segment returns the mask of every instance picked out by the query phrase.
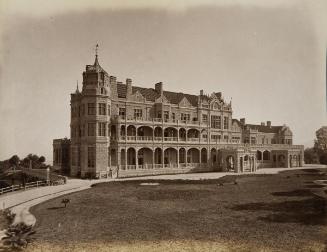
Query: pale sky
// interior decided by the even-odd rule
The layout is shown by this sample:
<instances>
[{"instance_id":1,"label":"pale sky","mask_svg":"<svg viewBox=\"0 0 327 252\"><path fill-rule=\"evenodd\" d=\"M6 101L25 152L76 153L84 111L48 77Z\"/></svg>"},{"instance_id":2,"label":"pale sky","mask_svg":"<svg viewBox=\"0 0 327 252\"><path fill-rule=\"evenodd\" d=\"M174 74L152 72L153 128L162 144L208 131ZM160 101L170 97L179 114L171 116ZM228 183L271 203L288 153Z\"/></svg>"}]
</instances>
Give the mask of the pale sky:
<instances>
[{"instance_id":1,"label":"pale sky","mask_svg":"<svg viewBox=\"0 0 327 252\"><path fill-rule=\"evenodd\" d=\"M52 162L52 139L69 136L70 110L70 95L76 88L76 81L82 82L82 73L86 64L94 63L94 48L96 43L100 44L99 55L100 63L107 72L122 81L131 77L135 85L154 88L154 83L163 81L165 90L198 94L201 88L208 94L221 91L228 102L232 97L234 118L246 117L248 124L271 120L273 125L288 125L293 132L295 144L312 145L316 130L323 125L327 125L325 77L327 18L327 1L244 0L224 1L215 0L109 1L99 1L0 0L0 160L6 159L17 153L22 158L31 153L44 155L48 161Z\"/></svg>"}]
</instances>

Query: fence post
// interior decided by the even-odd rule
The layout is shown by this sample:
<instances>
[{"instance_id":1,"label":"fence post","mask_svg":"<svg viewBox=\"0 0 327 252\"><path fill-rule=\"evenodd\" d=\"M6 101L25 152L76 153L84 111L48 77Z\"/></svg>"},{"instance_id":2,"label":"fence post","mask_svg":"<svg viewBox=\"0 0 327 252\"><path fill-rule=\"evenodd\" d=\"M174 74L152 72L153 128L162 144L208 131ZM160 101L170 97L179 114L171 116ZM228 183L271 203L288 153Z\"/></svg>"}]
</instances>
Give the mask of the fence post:
<instances>
[{"instance_id":1,"label":"fence post","mask_svg":"<svg viewBox=\"0 0 327 252\"><path fill-rule=\"evenodd\" d=\"M36 184L38 188L38 181L36 181Z\"/></svg>"},{"instance_id":2,"label":"fence post","mask_svg":"<svg viewBox=\"0 0 327 252\"><path fill-rule=\"evenodd\" d=\"M14 185L10 186L12 187L12 193L14 190Z\"/></svg>"}]
</instances>

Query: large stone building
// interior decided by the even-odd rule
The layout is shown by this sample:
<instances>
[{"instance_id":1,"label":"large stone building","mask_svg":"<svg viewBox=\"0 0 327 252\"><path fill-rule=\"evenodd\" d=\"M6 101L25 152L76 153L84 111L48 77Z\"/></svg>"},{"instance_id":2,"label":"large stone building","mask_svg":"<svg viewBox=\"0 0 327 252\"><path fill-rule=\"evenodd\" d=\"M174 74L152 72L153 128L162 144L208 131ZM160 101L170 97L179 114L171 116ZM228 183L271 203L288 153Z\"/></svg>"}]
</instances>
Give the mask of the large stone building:
<instances>
[{"instance_id":1,"label":"large stone building","mask_svg":"<svg viewBox=\"0 0 327 252\"><path fill-rule=\"evenodd\" d=\"M93 65L87 65L83 75L83 85L81 93L78 89L71 96L71 141L56 139L53 144L54 152L54 166L60 169L62 163L61 156L70 157L69 168L70 175L84 177L110 175L119 177L171 173L182 173L196 171L217 171L250 172L263 167L290 167L303 165L303 146L293 145L291 130L286 126L273 126L270 121L259 125L247 124L244 119L237 120L232 118L232 103L225 101L219 91L206 96L201 89L198 95L165 91L162 82L155 84L154 88L146 88L134 86L131 79L126 79L126 83L118 82L115 77L108 74L100 65L97 54Z\"/></svg>"}]
</instances>

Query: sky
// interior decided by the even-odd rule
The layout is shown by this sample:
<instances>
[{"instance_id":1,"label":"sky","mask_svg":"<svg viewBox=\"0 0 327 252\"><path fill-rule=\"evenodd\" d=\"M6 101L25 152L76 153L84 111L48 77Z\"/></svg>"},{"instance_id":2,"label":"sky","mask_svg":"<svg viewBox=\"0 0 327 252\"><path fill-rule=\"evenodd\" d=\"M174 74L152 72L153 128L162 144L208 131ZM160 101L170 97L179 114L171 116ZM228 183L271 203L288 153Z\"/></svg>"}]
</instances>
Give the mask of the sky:
<instances>
[{"instance_id":1,"label":"sky","mask_svg":"<svg viewBox=\"0 0 327 252\"><path fill-rule=\"evenodd\" d=\"M48 162L52 162L52 139L69 137L70 109L70 93L75 91L77 81L82 84L82 74L86 64L94 63L94 47L99 43L99 60L102 67L111 75L117 76L118 81L133 78L133 85L152 87L161 80L165 90L195 94L202 88L206 94L220 91L227 102L232 99L234 119L245 117L247 123L258 123L269 120L275 125L288 125L293 132L295 144L312 146L316 130L327 123L326 108L326 74L327 2L323 0L308 1L256 0L210 0L110 1L16 0L0 0L0 161L16 154L23 158L30 153L44 155Z\"/></svg>"}]
</instances>

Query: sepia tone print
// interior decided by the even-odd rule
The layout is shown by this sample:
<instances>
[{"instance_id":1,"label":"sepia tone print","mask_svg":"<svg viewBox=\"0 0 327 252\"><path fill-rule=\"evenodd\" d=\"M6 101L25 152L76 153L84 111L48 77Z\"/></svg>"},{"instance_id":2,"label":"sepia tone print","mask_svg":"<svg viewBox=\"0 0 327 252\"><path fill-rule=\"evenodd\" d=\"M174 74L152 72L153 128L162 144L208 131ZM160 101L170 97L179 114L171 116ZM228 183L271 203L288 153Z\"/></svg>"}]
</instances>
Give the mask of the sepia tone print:
<instances>
[{"instance_id":1,"label":"sepia tone print","mask_svg":"<svg viewBox=\"0 0 327 252\"><path fill-rule=\"evenodd\" d=\"M264 122L259 125L251 124L246 124L245 118L238 120L232 118L232 101L225 103L221 92L214 92L210 95L205 95L202 89L198 95L188 94L166 91L162 82L156 83L154 88L145 88L134 86L131 79L126 79L126 83L118 82L116 77L108 74L100 65L96 53L94 65L87 65L83 75L83 81L82 92L77 85L76 93L71 94L71 139L55 139L53 143L54 149L54 168L75 177L121 177L177 173L213 171L253 172L260 168L275 167L281 167L285 168L303 166L303 146L292 144L292 132L286 125L280 126L273 126L270 121Z\"/></svg>"},{"instance_id":2,"label":"sepia tone print","mask_svg":"<svg viewBox=\"0 0 327 252\"><path fill-rule=\"evenodd\" d=\"M323 0L241 0L187 0L126 1L110 0L77 1L55 0L0 0L0 251L53 252L102 251L179 251L191 252L204 251L224 252L235 251L327 251L327 216L326 212L327 184L326 48L327 42L327 2Z\"/></svg>"}]
</instances>

